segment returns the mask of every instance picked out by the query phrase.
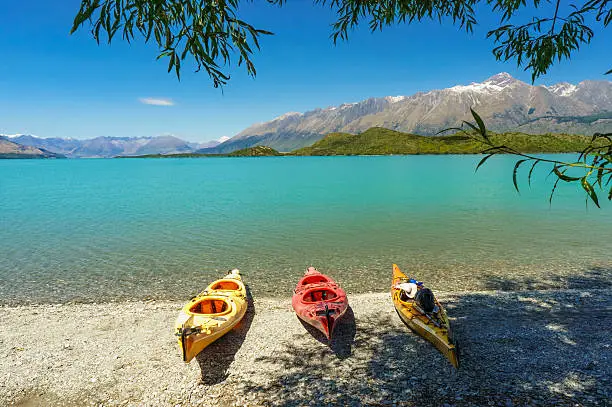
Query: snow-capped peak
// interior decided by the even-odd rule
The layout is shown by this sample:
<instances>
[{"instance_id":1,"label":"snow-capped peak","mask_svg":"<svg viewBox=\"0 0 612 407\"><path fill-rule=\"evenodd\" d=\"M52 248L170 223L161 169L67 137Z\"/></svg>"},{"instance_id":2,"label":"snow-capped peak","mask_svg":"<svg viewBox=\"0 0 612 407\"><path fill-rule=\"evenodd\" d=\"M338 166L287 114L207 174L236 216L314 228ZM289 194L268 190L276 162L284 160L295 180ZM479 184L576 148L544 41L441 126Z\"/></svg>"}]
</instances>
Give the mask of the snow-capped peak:
<instances>
[{"instance_id":1,"label":"snow-capped peak","mask_svg":"<svg viewBox=\"0 0 612 407\"><path fill-rule=\"evenodd\" d=\"M339 106L341 108L339 109L344 109L349 108L358 104L358 102L353 102L351 103L344 103Z\"/></svg>"},{"instance_id":2,"label":"snow-capped peak","mask_svg":"<svg viewBox=\"0 0 612 407\"><path fill-rule=\"evenodd\" d=\"M501 72L487 79L484 83L497 86L502 87L508 86L517 81L517 80L512 77L509 73L505 72Z\"/></svg>"},{"instance_id":3,"label":"snow-capped peak","mask_svg":"<svg viewBox=\"0 0 612 407\"><path fill-rule=\"evenodd\" d=\"M573 94L577 89L577 86L566 82L563 82L549 86L543 86L552 93L558 96L569 96Z\"/></svg>"},{"instance_id":4,"label":"snow-capped peak","mask_svg":"<svg viewBox=\"0 0 612 407\"><path fill-rule=\"evenodd\" d=\"M499 92L516 83L520 82L509 74L505 72L502 72L491 77L481 83L472 83L469 85L457 85L448 89L449 90L455 92L463 92L468 91L480 93L490 93Z\"/></svg>"},{"instance_id":5,"label":"snow-capped peak","mask_svg":"<svg viewBox=\"0 0 612 407\"><path fill-rule=\"evenodd\" d=\"M406 96L388 96L384 98L390 103L396 103L401 101L407 98Z\"/></svg>"},{"instance_id":6,"label":"snow-capped peak","mask_svg":"<svg viewBox=\"0 0 612 407\"><path fill-rule=\"evenodd\" d=\"M469 85L457 85L447 89L454 92L458 92L460 93L468 91L480 93L489 93L502 91L504 88L496 85L487 83L472 83Z\"/></svg>"}]
</instances>

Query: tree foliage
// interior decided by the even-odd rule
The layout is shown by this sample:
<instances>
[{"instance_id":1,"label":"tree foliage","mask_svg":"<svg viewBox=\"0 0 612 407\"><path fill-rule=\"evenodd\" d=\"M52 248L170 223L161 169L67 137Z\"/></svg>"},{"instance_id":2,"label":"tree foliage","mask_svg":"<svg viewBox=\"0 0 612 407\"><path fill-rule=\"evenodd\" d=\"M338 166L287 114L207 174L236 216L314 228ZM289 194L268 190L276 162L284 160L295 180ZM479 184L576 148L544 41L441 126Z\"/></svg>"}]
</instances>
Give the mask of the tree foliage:
<instances>
[{"instance_id":1,"label":"tree foliage","mask_svg":"<svg viewBox=\"0 0 612 407\"><path fill-rule=\"evenodd\" d=\"M590 43L594 35L593 29L585 23L586 18L593 17L606 28L612 19L612 8L609 0L591 0L584 3L579 7L571 5L573 11L564 17L559 14L560 0L556 0L554 15L549 17L535 17L531 22L520 25L507 24L520 7L525 4L525 0L506 0L496 2L494 9L502 11L501 26L489 32L487 37L493 37L498 45L493 51L497 60L505 60L516 59L518 66L525 65L525 69L531 71L533 80L547 72L548 68L554 64L555 60L560 61L564 58L570 59L571 53L579 49L581 45ZM540 0L532 1L536 7L540 4Z\"/></svg>"},{"instance_id":2,"label":"tree foliage","mask_svg":"<svg viewBox=\"0 0 612 407\"><path fill-rule=\"evenodd\" d=\"M168 57L168 72L174 70L180 80L181 62L188 56L192 57L198 70L203 69L208 73L215 87L226 84L230 76L223 71L223 66L230 64L233 57L238 56L238 65L246 65L247 72L253 76L257 73L251 58L254 49L259 49L259 36L273 33L255 27L238 17L239 0L83 0L79 11L74 20L71 34L89 20L93 37L99 43L104 33L109 44L118 33L129 43L139 35L147 42L154 40L160 51L158 58Z\"/></svg>"},{"instance_id":3,"label":"tree foliage","mask_svg":"<svg viewBox=\"0 0 612 407\"><path fill-rule=\"evenodd\" d=\"M450 130L467 131L472 138L483 143L488 147L483 150L484 156L476 166L476 172L488 160L494 155L503 154L511 154L519 157L513 169L512 178L515 189L519 192L518 179L518 171L523 164L530 165L527 181L530 186L533 172L537 164L547 164L551 167L550 175L554 175L556 179L549 197L551 203L559 182L578 183L585 193L587 201L591 200L596 206L600 207L598 190L606 195L608 200L612 202L612 133L597 133L593 135L589 143L579 155L577 161L569 163L557 160L544 158L522 153L511 147L504 145L496 145L490 138L484 122L476 112L470 109L475 122L463 121L462 127L446 129L441 132Z\"/></svg>"},{"instance_id":4,"label":"tree foliage","mask_svg":"<svg viewBox=\"0 0 612 407\"><path fill-rule=\"evenodd\" d=\"M332 28L331 38L335 41L348 39L349 32L365 22L373 32L395 24L432 20L442 23L448 21L470 33L478 22L475 10L487 7L500 16L499 26L488 32L488 37L494 38L496 45L492 52L497 60L513 60L532 74L532 81L544 73L556 62L568 58L583 45L588 44L594 36L594 29L585 22L591 20L607 28L612 20L612 0L588 0L577 6L572 4L572 11L567 15L560 15L560 0L553 0L554 12L547 16L543 6L551 1L531 0L360 0L312 0L314 3L331 8L338 17ZM159 50L158 58L168 58L168 71L174 71L179 79L183 61L188 57L193 59L197 70L205 69L216 87L226 84L230 78L227 69L236 58L238 66L245 65L249 75L255 76L256 71L252 58L254 52L260 48L259 37L273 33L255 27L239 17L239 5L251 0L82 0L80 9L75 17L71 33L88 22L94 39L99 42L104 34L110 44L117 34L129 42L140 36L147 42L154 41ZM514 24L521 14L530 9L543 13L526 24ZM272 5L282 6L287 0L265 0Z\"/></svg>"}]
</instances>

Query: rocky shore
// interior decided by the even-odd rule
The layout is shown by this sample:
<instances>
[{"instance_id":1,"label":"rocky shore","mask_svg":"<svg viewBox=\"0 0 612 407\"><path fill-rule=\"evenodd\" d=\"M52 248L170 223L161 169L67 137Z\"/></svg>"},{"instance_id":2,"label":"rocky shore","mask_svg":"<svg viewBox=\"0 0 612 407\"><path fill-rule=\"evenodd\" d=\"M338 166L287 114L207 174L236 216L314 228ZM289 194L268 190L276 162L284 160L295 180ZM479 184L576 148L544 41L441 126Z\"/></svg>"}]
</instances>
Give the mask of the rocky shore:
<instances>
[{"instance_id":1,"label":"rocky shore","mask_svg":"<svg viewBox=\"0 0 612 407\"><path fill-rule=\"evenodd\" d=\"M242 325L203 351L196 360L187 365L182 363L172 330L175 317L182 304L156 301L94 304L37 305L0 308L0 405L29 406L341 406L609 406L612 398L612 289L438 293L454 323L455 335L461 350L461 366L457 371L429 343L409 331L398 318L387 293L348 296L351 307L331 344L299 322L286 299L254 299Z\"/></svg>"}]
</instances>

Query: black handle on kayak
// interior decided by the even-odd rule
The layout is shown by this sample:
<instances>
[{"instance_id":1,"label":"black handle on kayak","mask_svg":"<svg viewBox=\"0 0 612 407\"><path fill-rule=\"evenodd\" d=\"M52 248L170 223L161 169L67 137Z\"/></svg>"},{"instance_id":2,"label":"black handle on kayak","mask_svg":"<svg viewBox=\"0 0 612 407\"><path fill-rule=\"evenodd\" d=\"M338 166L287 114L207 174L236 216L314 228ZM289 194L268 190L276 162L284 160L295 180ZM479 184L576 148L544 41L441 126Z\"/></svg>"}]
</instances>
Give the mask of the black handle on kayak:
<instances>
[{"instance_id":1,"label":"black handle on kayak","mask_svg":"<svg viewBox=\"0 0 612 407\"><path fill-rule=\"evenodd\" d=\"M187 338L186 331L184 330L182 330L181 335L181 343L183 360L186 362L187 361L186 356L186 336Z\"/></svg>"},{"instance_id":2,"label":"black handle on kayak","mask_svg":"<svg viewBox=\"0 0 612 407\"><path fill-rule=\"evenodd\" d=\"M327 304L326 303L325 308L327 324L328 328L331 329L330 327L331 323L331 317L330 319L331 314ZM331 335L331 332L330 333Z\"/></svg>"},{"instance_id":3,"label":"black handle on kayak","mask_svg":"<svg viewBox=\"0 0 612 407\"><path fill-rule=\"evenodd\" d=\"M328 308L327 304L326 304L324 312L323 310L318 311L317 310L315 314L318 316L324 316L328 317L336 313L336 310Z\"/></svg>"}]
</instances>

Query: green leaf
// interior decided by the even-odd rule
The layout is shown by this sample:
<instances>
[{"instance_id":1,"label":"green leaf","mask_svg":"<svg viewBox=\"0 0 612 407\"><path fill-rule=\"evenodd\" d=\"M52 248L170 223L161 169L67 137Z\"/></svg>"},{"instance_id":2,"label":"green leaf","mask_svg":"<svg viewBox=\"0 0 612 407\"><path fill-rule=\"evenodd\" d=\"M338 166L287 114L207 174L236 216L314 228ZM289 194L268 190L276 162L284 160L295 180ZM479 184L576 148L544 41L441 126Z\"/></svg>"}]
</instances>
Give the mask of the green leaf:
<instances>
[{"instance_id":1,"label":"green leaf","mask_svg":"<svg viewBox=\"0 0 612 407\"><path fill-rule=\"evenodd\" d=\"M478 164L475 169L475 172L477 172L480 167L491 157L496 154L492 153L490 153L482 159L481 160Z\"/></svg>"},{"instance_id":2,"label":"green leaf","mask_svg":"<svg viewBox=\"0 0 612 407\"><path fill-rule=\"evenodd\" d=\"M174 50L172 50L168 52L169 59L168 72L168 73L171 72L174 66L175 62L175 55L176 55Z\"/></svg>"},{"instance_id":3,"label":"green leaf","mask_svg":"<svg viewBox=\"0 0 612 407\"><path fill-rule=\"evenodd\" d=\"M177 53L174 54L175 64L175 70L177 78L180 82L180 69L181 61Z\"/></svg>"},{"instance_id":4,"label":"green leaf","mask_svg":"<svg viewBox=\"0 0 612 407\"><path fill-rule=\"evenodd\" d=\"M553 167L553 171L557 176L559 179L564 181L569 182L577 181L583 179L580 177L572 177L565 175L566 170L560 171L559 170L557 166Z\"/></svg>"},{"instance_id":5,"label":"green leaf","mask_svg":"<svg viewBox=\"0 0 612 407\"><path fill-rule=\"evenodd\" d=\"M88 8L78 14L73 21L73 25L69 34L73 34L86 20L90 18L93 13L99 6L99 1L95 1L90 4Z\"/></svg>"},{"instance_id":6,"label":"green leaf","mask_svg":"<svg viewBox=\"0 0 612 407\"><path fill-rule=\"evenodd\" d=\"M462 122L467 125L471 128L476 131L479 131L479 128L478 128L473 124L469 122L465 121Z\"/></svg>"},{"instance_id":7,"label":"green leaf","mask_svg":"<svg viewBox=\"0 0 612 407\"><path fill-rule=\"evenodd\" d=\"M583 188L587 193L593 201L598 208L600 208L597 195L593 187L588 181L586 176L582 178L581 179L581 184Z\"/></svg>"},{"instance_id":8,"label":"green leaf","mask_svg":"<svg viewBox=\"0 0 612 407\"><path fill-rule=\"evenodd\" d=\"M551 193L549 197L549 204L552 204L552 201L554 193L557 187L559 182L562 179L558 178L555 182L553 188L552 187Z\"/></svg>"},{"instance_id":9,"label":"green leaf","mask_svg":"<svg viewBox=\"0 0 612 407\"><path fill-rule=\"evenodd\" d=\"M604 169L606 169L602 166L600 166L597 171L596 181L601 189L602 187L603 189L602 184Z\"/></svg>"},{"instance_id":10,"label":"green leaf","mask_svg":"<svg viewBox=\"0 0 612 407\"><path fill-rule=\"evenodd\" d=\"M470 109L471 113L478 125L481 136L488 142L490 143L490 141L487 135L487 133L485 125L483 121L479 115L471 108Z\"/></svg>"},{"instance_id":11,"label":"green leaf","mask_svg":"<svg viewBox=\"0 0 612 407\"><path fill-rule=\"evenodd\" d=\"M542 160L537 159L539 160L535 160L531 168L530 169L528 176L528 183L530 187L531 185L531 180L532 174L536 165Z\"/></svg>"},{"instance_id":12,"label":"green leaf","mask_svg":"<svg viewBox=\"0 0 612 407\"><path fill-rule=\"evenodd\" d=\"M527 159L522 159L518 161L517 161L514 168L513 175L513 183L515 188L518 193L520 193L519 188L517 182L517 173L518 169L523 162L527 161Z\"/></svg>"}]
</instances>

